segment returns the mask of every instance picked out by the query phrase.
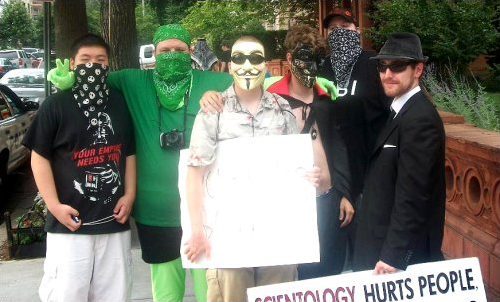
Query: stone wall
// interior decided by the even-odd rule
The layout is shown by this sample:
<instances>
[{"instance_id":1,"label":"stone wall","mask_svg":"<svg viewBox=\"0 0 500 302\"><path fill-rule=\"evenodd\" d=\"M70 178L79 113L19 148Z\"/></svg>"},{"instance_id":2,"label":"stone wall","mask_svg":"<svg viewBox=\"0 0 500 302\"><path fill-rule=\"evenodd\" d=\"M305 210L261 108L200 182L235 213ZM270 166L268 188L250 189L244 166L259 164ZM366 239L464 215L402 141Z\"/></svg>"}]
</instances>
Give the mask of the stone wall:
<instances>
[{"instance_id":1,"label":"stone wall","mask_svg":"<svg viewBox=\"0 0 500 302\"><path fill-rule=\"evenodd\" d=\"M442 250L448 258L478 257L489 302L500 301L500 250L499 246L500 188L500 178L499 174L500 164L500 140L499 133L482 129L463 123L463 118L449 113L441 112L446 132L446 211L445 235Z\"/></svg>"}]
</instances>

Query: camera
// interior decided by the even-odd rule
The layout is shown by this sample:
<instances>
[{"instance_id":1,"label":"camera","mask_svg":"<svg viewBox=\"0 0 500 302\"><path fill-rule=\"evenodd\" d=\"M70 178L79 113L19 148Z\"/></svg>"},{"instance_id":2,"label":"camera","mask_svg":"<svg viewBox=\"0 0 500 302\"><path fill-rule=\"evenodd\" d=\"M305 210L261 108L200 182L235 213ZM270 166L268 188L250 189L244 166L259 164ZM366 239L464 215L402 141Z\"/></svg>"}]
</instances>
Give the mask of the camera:
<instances>
[{"instance_id":1,"label":"camera","mask_svg":"<svg viewBox=\"0 0 500 302\"><path fill-rule=\"evenodd\" d=\"M176 129L174 129L168 132L160 132L159 139L160 147L164 149L180 149L184 148L184 132Z\"/></svg>"}]
</instances>

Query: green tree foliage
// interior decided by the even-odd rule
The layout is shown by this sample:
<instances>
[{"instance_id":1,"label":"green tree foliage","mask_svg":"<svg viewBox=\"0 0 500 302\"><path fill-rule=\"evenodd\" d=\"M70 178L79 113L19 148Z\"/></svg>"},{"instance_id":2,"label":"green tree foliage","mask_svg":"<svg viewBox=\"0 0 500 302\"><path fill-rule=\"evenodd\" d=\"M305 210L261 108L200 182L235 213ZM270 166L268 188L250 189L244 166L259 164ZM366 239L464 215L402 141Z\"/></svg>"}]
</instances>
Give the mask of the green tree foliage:
<instances>
[{"instance_id":1,"label":"green tree foliage","mask_svg":"<svg viewBox=\"0 0 500 302\"><path fill-rule=\"evenodd\" d=\"M260 22L260 17L256 12L249 9L243 1L237 1L225 0L219 1L208 0L204 1L198 1L188 9L188 14L183 18L181 22L190 32L193 39L204 37L212 48L219 48L220 41L234 33L259 30L264 32L264 29Z\"/></svg>"},{"instance_id":2,"label":"green tree foliage","mask_svg":"<svg viewBox=\"0 0 500 302\"><path fill-rule=\"evenodd\" d=\"M178 23L186 16L188 12L188 8L196 2L195 0L156 0L163 3L163 10L159 6L157 10L159 24L165 24Z\"/></svg>"},{"instance_id":3,"label":"green tree foliage","mask_svg":"<svg viewBox=\"0 0 500 302\"><path fill-rule=\"evenodd\" d=\"M31 46L34 47L38 48L43 49L43 40L44 20L44 16L43 14L39 14L34 16L33 16L32 20L33 24L33 40ZM52 16L51 16L49 21L50 23L50 42L53 48L55 41L54 36L54 20Z\"/></svg>"},{"instance_id":4,"label":"green tree foliage","mask_svg":"<svg viewBox=\"0 0 500 302\"><path fill-rule=\"evenodd\" d=\"M429 56L430 60L438 64L440 71L444 65L449 64L462 71L466 69L467 64L475 59L479 54L487 52L498 47L498 41L499 33L492 23L497 14L494 7L491 3L480 0L463 0L445 1L423 0L382 0L374 3L374 10L371 16L374 21L374 26L367 30L369 37L373 40L376 47L380 47L385 41L389 33L399 31L407 31L416 33L420 37L425 55Z\"/></svg>"},{"instance_id":5,"label":"green tree foliage","mask_svg":"<svg viewBox=\"0 0 500 302\"><path fill-rule=\"evenodd\" d=\"M197 38L206 38L211 47L217 46L222 39L234 32L240 32L257 28L264 31L264 28L260 25L259 18L255 12L243 8L244 4L240 1L223 0L219 1L208 0L206 1L198 1L188 9L188 13L181 22L189 31L193 40Z\"/></svg>"},{"instance_id":6,"label":"green tree foliage","mask_svg":"<svg viewBox=\"0 0 500 302\"><path fill-rule=\"evenodd\" d=\"M152 5L147 2L144 3L144 10L141 2L137 2L135 10L138 45L147 44L152 43L152 37L154 33L159 26L159 23L157 22L156 9L152 7ZM86 9L89 32L102 35L100 21L101 17L100 15L101 1L99 0L86 0Z\"/></svg>"},{"instance_id":7,"label":"green tree foliage","mask_svg":"<svg viewBox=\"0 0 500 302\"><path fill-rule=\"evenodd\" d=\"M313 27L318 27L319 11L319 7L317 1L303 0L270 0L266 1L256 0L243 1L244 9L250 9L256 11L263 21L273 24L277 21L280 25L284 25L292 20L297 23L309 25Z\"/></svg>"},{"instance_id":8,"label":"green tree foliage","mask_svg":"<svg viewBox=\"0 0 500 302\"><path fill-rule=\"evenodd\" d=\"M289 25L296 22L310 25L314 27L318 27L318 5L316 1L302 0L271 0L267 1L257 0L239 0L235 1L227 0L216 1L211 0L197 1L187 10L187 15L180 21L192 34L193 39L200 37L206 38L210 46L218 53L220 52L220 44L222 40L232 41L244 34L256 36L264 43L267 59L278 58L284 58L283 44L286 31L266 31L263 24L272 24Z\"/></svg>"},{"instance_id":9,"label":"green tree foliage","mask_svg":"<svg viewBox=\"0 0 500 302\"><path fill-rule=\"evenodd\" d=\"M2 14L0 18L0 48L18 48L32 46L33 40L33 23L22 2L18 0L11 0L3 7Z\"/></svg>"},{"instance_id":10,"label":"green tree foliage","mask_svg":"<svg viewBox=\"0 0 500 302\"><path fill-rule=\"evenodd\" d=\"M88 29L90 33L101 35L100 16L100 6L101 4L99 0L86 0L86 9L87 19Z\"/></svg>"},{"instance_id":11,"label":"green tree foliage","mask_svg":"<svg viewBox=\"0 0 500 302\"><path fill-rule=\"evenodd\" d=\"M157 29L159 27L159 23L157 21L156 13L150 5L145 4L143 8L142 3L136 6L135 11L138 43L139 45L148 44L152 43L152 38L154 33Z\"/></svg>"}]
</instances>

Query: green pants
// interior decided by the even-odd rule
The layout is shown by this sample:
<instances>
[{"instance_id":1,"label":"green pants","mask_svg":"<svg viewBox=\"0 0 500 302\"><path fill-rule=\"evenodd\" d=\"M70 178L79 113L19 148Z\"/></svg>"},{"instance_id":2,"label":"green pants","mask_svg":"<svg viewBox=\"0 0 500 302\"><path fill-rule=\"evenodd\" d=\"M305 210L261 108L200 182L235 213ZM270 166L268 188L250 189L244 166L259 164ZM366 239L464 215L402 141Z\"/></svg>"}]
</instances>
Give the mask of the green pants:
<instances>
[{"instance_id":1,"label":"green pants","mask_svg":"<svg viewBox=\"0 0 500 302\"><path fill-rule=\"evenodd\" d=\"M181 258L177 258L177 259L167 262L159 264L150 264L153 299L156 302L167 302L182 301L185 293L185 279L186 271L182 266ZM203 302L207 301L206 269L191 269L190 271L193 283L193 288L195 297L198 302Z\"/></svg>"}]
</instances>

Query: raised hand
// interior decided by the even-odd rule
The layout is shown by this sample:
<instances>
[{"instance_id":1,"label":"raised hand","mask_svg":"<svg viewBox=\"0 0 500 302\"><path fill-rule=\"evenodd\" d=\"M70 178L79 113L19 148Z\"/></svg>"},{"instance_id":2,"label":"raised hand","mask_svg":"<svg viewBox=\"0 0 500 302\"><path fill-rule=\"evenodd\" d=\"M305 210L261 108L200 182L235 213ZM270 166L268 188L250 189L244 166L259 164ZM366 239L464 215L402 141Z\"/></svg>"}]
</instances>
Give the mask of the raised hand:
<instances>
[{"instance_id":1,"label":"raised hand","mask_svg":"<svg viewBox=\"0 0 500 302\"><path fill-rule=\"evenodd\" d=\"M73 86L75 79L73 71L70 71L69 66L69 60L65 58L63 64L60 59L56 59L56 65L57 67L50 70L47 75L47 80L51 82L57 88L63 90L69 89Z\"/></svg>"}]
</instances>

